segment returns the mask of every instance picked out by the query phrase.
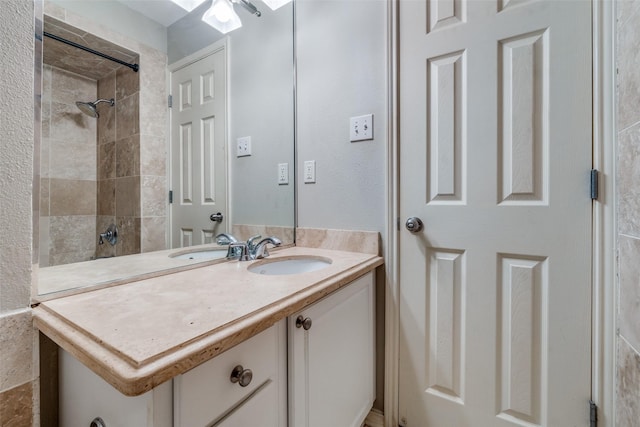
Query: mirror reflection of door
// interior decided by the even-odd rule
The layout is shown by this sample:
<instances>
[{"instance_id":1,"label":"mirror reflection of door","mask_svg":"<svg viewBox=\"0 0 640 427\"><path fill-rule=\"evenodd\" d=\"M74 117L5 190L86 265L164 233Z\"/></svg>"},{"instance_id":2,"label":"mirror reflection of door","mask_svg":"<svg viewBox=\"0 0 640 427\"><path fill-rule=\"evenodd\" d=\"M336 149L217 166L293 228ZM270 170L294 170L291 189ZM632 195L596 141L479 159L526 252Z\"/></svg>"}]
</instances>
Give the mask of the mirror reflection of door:
<instances>
[{"instance_id":1,"label":"mirror reflection of door","mask_svg":"<svg viewBox=\"0 0 640 427\"><path fill-rule=\"evenodd\" d=\"M216 234L228 231L227 206L227 198L226 109L226 62L224 45L210 50L205 54L190 58L173 67L170 76L170 92L172 96L172 107L170 111L171 134L170 151L171 194L170 215L170 244L172 248L212 243ZM210 216L221 212L223 218L221 222L211 221Z\"/></svg>"}]
</instances>

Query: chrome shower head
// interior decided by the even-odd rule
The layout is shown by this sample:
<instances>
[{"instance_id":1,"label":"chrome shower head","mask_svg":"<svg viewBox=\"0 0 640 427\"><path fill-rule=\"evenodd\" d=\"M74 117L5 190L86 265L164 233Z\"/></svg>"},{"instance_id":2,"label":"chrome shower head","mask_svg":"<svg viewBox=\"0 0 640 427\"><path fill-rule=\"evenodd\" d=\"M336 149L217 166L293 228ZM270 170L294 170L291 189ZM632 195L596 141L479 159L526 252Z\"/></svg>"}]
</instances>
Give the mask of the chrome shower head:
<instances>
[{"instance_id":1,"label":"chrome shower head","mask_svg":"<svg viewBox=\"0 0 640 427\"><path fill-rule=\"evenodd\" d=\"M85 114L89 116L94 118L98 118L99 114L96 107L101 102L107 102L112 106L115 104L115 100L113 98L109 100L105 99L99 99L93 102L85 102L77 101L76 106Z\"/></svg>"}]
</instances>

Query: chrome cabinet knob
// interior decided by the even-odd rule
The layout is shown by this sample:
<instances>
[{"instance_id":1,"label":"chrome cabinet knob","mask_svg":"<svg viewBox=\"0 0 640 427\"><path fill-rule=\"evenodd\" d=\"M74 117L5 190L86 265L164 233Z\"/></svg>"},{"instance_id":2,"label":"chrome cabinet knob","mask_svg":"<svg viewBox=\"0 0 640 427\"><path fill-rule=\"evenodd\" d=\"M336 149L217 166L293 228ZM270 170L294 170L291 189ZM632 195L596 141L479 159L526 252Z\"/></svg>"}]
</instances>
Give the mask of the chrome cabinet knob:
<instances>
[{"instance_id":1,"label":"chrome cabinet knob","mask_svg":"<svg viewBox=\"0 0 640 427\"><path fill-rule=\"evenodd\" d=\"M220 212L216 212L218 213L212 214L210 215L210 219L211 221L220 223L223 221L224 217L222 213Z\"/></svg>"},{"instance_id":2,"label":"chrome cabinet knob","mask_svg":"<svg viewBox=\"0 0 640 427\"><path fill-rule=\"evenodd\" d=\"M230 381L233 383L238 383L242 388L247 386L251 383L253 376L253 372L249 369L244 369L242 365L237 365L233 370L230 377Z\"/></svg>"},{"instance_id":3,"label":"chrome cabinet knob","mask_svg":"<svg viewBox=\"0 0 640 427\"><path fill-rule=\"evenodd\" d=\"M312 325L312 321L309 317L305 318L301 315L299 315L296 319L296 328L301 328L301 326L304 330L308 330L310 329Z\"/></svg>"},{"instance_id":4,"label":"chrome cabinet knob","mask_svg":"<svg viewBox=\"0 0 640 427\"><path fill-rule=\"evenodd\" d=\"M103 418L97 417L93 419L90 425L90 427L106 427L106 425L102 419Z\"/></svg>"},{"instance_id":5,"label":"chrome cabinet knob","mask_svg":"<svg viewBox=\"0 0 640 427\"><path fill-rule=\"evenodd\" d=\"M405 224L406 229L412 233L417 233L423 230L424 226L423 227L423 223L419 218L415 217L412 217L408 218Z\"/></svg>"}]
</instances>

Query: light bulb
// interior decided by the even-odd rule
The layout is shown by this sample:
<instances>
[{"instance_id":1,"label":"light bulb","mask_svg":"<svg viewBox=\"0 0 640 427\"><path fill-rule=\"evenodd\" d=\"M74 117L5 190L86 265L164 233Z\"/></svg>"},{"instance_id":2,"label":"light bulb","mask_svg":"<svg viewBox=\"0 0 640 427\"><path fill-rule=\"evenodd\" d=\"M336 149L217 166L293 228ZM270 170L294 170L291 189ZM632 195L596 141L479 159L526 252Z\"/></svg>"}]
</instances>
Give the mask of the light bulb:
<instances>
[{"instance_id":1,"label":"light bulb","mask_svg":"<svg viewBox=\"0 0 640 427\"><path fill-rule=\"evenodd\" d=\"M202 20L206 23L222 33L225 34L242 26L239 16L234 11L232 3L228 0L214 0L212 5L203 15Z\"/></svg>"},{"instance_id":2,"label":"light bulb","mask_svg":"<svg viewBox=\"0 0 640 427\"><path fill-rule=\"evenodd\" d=\"M225 23L229 21L234 13L232 5L226 0L217 0L213 5L211 9L212 14L221 22Z\"/></svg>"}]
</instances>

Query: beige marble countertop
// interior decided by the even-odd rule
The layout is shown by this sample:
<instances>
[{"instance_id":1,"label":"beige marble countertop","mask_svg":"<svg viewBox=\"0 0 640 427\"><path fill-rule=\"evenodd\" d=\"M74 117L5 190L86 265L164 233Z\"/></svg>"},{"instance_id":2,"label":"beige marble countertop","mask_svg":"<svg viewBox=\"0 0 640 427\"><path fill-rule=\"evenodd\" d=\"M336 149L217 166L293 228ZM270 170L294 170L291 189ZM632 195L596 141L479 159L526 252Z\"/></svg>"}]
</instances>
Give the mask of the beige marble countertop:
<instances>
[{"instance_id":1,"label":"beige marble countertop","mask_svg":"<svg viewBox=\"0 0 640 427\"><path fill-rule=\"evenodd\" d=\"M37 271L38 279L38 295L33 298L34 302L40 302L66 295L83 292L87 286L94 290L98 286L105 287L157 276L213 264L224 261L227 248L216 244L206 244L179 249L171 249L145 253L114 257L104 258L88 261L41 268ZM208 260L198 259L183 259L175 257L181 254L209 250L220 251L221 258Z\"/></svg>"},{"instance_id":2,"label":"beige marble countertop","mask_svg":"<svg viewBox=\"0 0 640 427\"><path fill-rule=\"evenodd\" d=\"M320 270L301 274L270 276L248 272L247 267L260 261L239 262L230 261L77 294L43 302L33 309L35 326L125 395L139 395L168 380L204 362L247 339L379 266L383 263L376 249L367 253L325 249L317 247L292 247L273 252L268 261L306 256L326 257L332 260L332 264Z\"/></svg>"}]
</instances>

